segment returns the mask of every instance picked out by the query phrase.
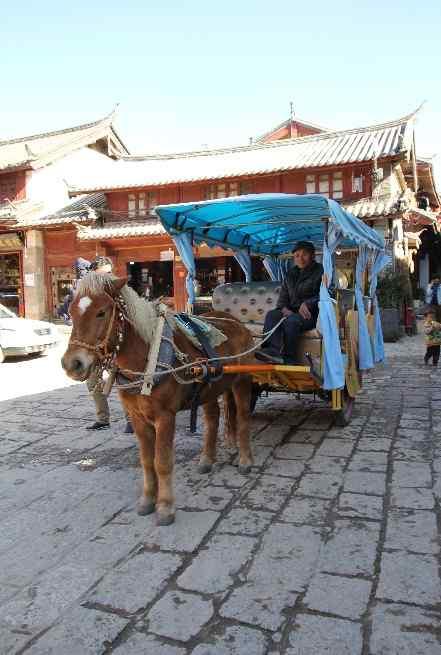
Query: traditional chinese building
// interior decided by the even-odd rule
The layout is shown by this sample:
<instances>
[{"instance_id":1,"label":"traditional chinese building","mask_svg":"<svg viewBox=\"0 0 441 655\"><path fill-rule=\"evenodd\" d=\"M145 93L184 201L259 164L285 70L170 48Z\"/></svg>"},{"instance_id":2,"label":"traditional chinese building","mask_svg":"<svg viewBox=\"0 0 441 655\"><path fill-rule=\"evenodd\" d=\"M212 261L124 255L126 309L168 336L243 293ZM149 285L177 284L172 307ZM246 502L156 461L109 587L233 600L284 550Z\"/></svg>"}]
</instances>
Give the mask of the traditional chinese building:
<instances>
[{"instance_id":1,"label":"traditional chinese building","mask_svg":"<svg viewBox=\"0 0 441 655\"><path fill-rule=\"evenodd\" d=\"M172 242L155 216L153 208L159 204L204 200L250 193L321 193L340 202L353 213L382 233L395 260L413 266L413 256L418 250L422 230L436 233L436 212L439 206L430 163L415 156L415 113L394 121L356 129L332 131L292 117L246 146L161 155L130 156L112 127L111 118L74 129L79 133L85 132L91 143L80 146L84 152L99 155L90 167L81 166L66 173L71 200L51 211L27 216L22 212L8 228L7 238L27 239L39 267L40 279L24 278L28 309L31 297L38 297L34 314L53 316L73 276L72 265L77 255L91 259L97 254L109 255L114 262L117 274L127 276L138 290L172 297L177 309L185 308L185 270ZM196 250L198 293L208 303L213 287L222 281L242 280L242 272L232 253L199 245ZM265 275L260 259L253 262L256 279ZM16 212L20 201L16 194L13 204ZM32 148L31 138L19 142ZM28 190L25 203L33 202ZM32 272L22 264L24 275Z\"/></svg>"},{"instance_id":2,"label":"traditional chinese building","mask_svg":"<svg viewBox=\"0 0 441 655\"><path fill-rule=\"evenodd\" d=\"M0 141L0 302L7 305L19 314L34 318L46 316L53 303L52 291L59 281L50 274L52 264L51 257L64 253L69 246L68 241L53 236L52 228L56 216L56 226L74 220L79 223L93 222L97 219L96 208L106 203L104 194L96 194L88 199L86 207L78 198L70 199L67 179L80 174L85 178L97 169L104 170L106 165L114 159L129 153L113 128L113 114L103 119L92 123L57 131ZM76 232L71 230L72 254L76 248ZM60 213L60 209L67 205L66 211Z\"/></svg>"},{"instance_id":3,"label":"traditional chinese building","mask_svg":"<svg viewBox=\"0 0 441 655\"><path fill-rule=\"evenodd\" d=\"M118 273L130 276L135 286L151 285L160 293L173 296L177 307L182 308L185 303L183 266L170 241L151 211L158 204L203 200L249 193L321 193L340 202L354 214L382 233L394 258L411 264L418 248L420 229L436 226L436 213L439 203L433 180L415 153L415 113L397 120L357 129L332 131L295 119L288 120L246 146L161 155L123 156L104 172L98 171L86 186L71 186L71 194L104 193L106 200L101 221L78 227L77 238L82 247L91 246L114 259ZM196 251L200 295L208 296L215 285L225 280L242 279L240 268L232 256L224 251L201 246ZM426 193L428 202L424 210L416 196ZM259 262L255 261L256 275L260 274Z\"/></svg>"}]
</instances>

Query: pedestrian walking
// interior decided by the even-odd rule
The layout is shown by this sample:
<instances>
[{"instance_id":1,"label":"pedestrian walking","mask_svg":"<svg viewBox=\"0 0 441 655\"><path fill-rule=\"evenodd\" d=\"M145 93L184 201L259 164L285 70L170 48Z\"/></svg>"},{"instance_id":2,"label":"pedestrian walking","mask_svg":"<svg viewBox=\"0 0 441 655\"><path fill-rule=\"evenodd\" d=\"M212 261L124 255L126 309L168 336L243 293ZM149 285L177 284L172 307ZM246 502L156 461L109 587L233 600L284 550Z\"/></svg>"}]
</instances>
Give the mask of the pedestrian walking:
<instances>
[{"instance_id":1,"label":"pedestrian walking","mask_svg":"<svg viewBox=\"0 0 441 655\"><path fill-rule=\"evenodd\" d=\"M432 307L434 313L437 321L441 321L441 278L437 275L432 279L427 287L426 292L426 296L425 300L427 305Z\"/></svg>"},{"instance_id":2,"label":"pedestrian walking","mask_svg":"<svg viewBox=\"0 0 441 655\"><path fill-rule=\"evenodd\" d=\"M427 347L424 359L426 366L432 358L432 363L434 367L437 367L440 356L441 344L441 323L435 320L435 314L432 308L428 307L425 312L424 331L426 339L426 345Z\"/></svg>"}]
</instances>

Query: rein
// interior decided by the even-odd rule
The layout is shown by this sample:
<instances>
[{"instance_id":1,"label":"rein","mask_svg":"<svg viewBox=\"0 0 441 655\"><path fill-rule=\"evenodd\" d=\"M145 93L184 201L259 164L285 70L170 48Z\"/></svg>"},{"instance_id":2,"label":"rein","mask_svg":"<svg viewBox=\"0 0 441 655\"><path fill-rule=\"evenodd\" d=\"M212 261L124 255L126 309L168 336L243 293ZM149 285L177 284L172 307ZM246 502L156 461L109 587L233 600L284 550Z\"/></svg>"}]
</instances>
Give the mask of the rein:
<instances>
[{"instance_id":1,"label":"rein","mask_svg":"<svg viewBox=\"0 0 441 655\"><path fill-rule=\"evenodd\" d=\"M126 305L120 294L115 300L107 293L113 305L111 318L108 325L104 339L95 345L73 338L69 343L84 348L96 354L99 360L98 368L101 375L105 370L110 371L111 375L110 383L107 387L107 396L114 383L117 371L136 376L142 376L142 380L136 380L121 384L115 384L115 388L122 390L136 387L143 382L151 386L153 374L147 372L151 358L149 353L146 370L142 371L136 371L116 367L115 362L124 339L124 326L126 322L133 325L127 315ZM251 354L262 346L285 320L284 316L271 330L263 334L260 342L243 352L236 354L205 358L201 361L206 365L215 362L219 365L220 362L227 362ZM193 361L174 367L160 365L165 371L155 371L155 376L160 377L172 375L179 384L191 384L197 381L203 381L203 376L199 379L185 380L176 374L186 371L197 363ZM159 339L170 341L178 361L184 362L187 356L179 350L173 340L158 334ZM109 349L109 341L116 321L117 327L117 343L113 348ZM234 319L223 317L215 317L203 316L204 320L236 321Z\"/></svg>"}]
</instances>

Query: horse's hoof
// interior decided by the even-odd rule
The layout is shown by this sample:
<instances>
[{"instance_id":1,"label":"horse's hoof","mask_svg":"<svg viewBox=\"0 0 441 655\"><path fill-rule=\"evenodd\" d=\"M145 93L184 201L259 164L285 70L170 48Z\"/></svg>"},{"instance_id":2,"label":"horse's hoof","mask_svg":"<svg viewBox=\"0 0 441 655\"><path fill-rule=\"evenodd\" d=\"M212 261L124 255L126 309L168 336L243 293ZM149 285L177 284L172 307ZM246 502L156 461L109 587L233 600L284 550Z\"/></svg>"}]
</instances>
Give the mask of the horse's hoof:
<instances>
[{"instance_id":1,"label":"horse's hoof","mask_svg":"<svg viewBox=\"0 0 441 655\"><path fill-rule=\"evenodd\" d=\"M198 472L202 474L206 474L211 472L213 468L213 465L209 463L200 463L198 466Z\"/></svg>"},{"instance_id":2,"label":"horse's hoof","mask_svg":"<svg viewBox=\"0 0 441 655\"><path fill-rule=\"evenodd\" d=\"M138 502L136 510L138 515L143 516L149 515L155 511L155 503L152 501L141 501L139 502Z\"/></svg>"},{"instance_id":3,"label":"horse's hoof","mask_svg":"<svg viewBox=\"0 0 441 655\"><path fill-rule=\"evenodd\" d=\"M241 475L248 475L251 471L251 465L245 465L241 464L243 465L239 465L238 470Z\"/></svg>"},{"instance_id":4,"label":"horse's hoof","mask_svg":"<svg viewBox=\"0 0 441 655\"><path fill-rule=\"evenodd\" d=\"M156 522L157 526L166 526L170 525L175 521L175 517L174 513L161 513L157 512L156 517Z\"/></svg>"}]
</instances>

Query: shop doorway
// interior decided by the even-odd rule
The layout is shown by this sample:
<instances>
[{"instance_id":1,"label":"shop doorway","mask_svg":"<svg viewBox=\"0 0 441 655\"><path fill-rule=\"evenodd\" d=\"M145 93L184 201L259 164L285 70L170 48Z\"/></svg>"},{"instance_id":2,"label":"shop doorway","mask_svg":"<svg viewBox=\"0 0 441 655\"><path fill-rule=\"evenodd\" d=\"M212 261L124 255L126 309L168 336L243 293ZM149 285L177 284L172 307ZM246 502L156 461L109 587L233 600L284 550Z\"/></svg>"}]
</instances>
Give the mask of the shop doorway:
<instances>
[{"instance_id":1,"label":"shop doorway","mask_svg":"<svg viewBox=\"0 0 441 655\"><path fill-rule=\"evenodd\" d=\"M17 315L24 316L23 297L21 261L21 253L0 254L0 303L7 307Z\"/></svg>"},{"instance_id":2,"label":"shop doorway","mask_svg":"<svg viewBox=\"0 0 441 655\"><path fill-rule=\"evenodd\" d=\"M174 293L173 282L173 261L150 261L146 262L131 262L127 264L127 273L129 280L129 285L139 294L151 300L161 297L168 298L173 298Z\"/></svg>"},{"instance_id":3,"label":"shop doorway","mask_svg":"<svg viewBox=\"0 0 441 655\"><path fill-rule=\"evenodd\" d=\"M57 309L64 301L66 296L70 293L74 286L76 277L72 268L64 267L53 267L50 269L52 298L52 313L55 318L58 316Z\"/></svg>"}]
</instances>

